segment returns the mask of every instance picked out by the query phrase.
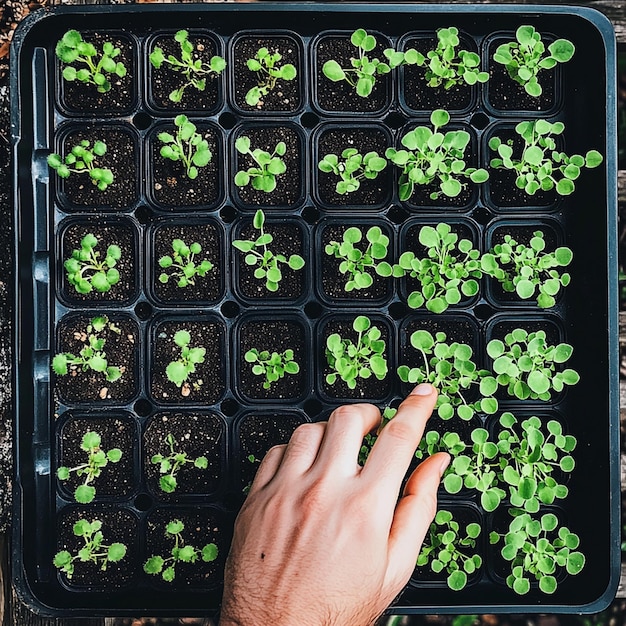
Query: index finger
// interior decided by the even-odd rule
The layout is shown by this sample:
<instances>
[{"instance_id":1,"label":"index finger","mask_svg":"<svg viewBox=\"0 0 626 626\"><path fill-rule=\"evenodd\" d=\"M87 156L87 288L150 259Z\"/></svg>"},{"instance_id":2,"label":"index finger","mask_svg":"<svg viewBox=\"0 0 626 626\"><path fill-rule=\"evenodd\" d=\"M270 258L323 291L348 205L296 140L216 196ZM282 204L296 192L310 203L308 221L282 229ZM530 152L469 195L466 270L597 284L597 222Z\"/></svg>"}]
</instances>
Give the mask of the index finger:
<instances>
[{"instance_id":1,"label":"index finger","mask_svg":"<svg viewBox=\"0 0 626 626\"><path fill-rule=\"evenodd\" d=\"M437 391L431 384L423 383L415 388L400 405L394 418L387 423L380 433L369 455L362 472L363 478L380 482L387 483L386 488L396 496L423 434L426 423L434 408L437 398Z\"/></svg>"}]
</instances>

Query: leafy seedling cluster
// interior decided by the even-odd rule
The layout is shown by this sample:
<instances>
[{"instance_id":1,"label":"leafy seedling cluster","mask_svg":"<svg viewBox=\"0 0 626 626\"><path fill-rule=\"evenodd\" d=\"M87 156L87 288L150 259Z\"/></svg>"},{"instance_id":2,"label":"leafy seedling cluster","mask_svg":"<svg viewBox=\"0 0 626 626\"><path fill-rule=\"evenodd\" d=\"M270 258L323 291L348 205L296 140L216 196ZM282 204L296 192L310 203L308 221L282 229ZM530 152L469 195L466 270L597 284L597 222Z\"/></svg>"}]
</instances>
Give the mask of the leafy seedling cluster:
<instances>
[{"instance_id":1,"label":"leafy seedling cluster","mask_svg":"<svg viewBox=\"0 0 626 626\"><path fill-rule=\"evenodd\" d=\"M120 329L114 323L110 322L107 316L103 315L92 318L85 331L79 335L83 344L77 356L71 353L60 353L55 355L52 361L52 369L56 375L63 376L81 371L85 372L90 370L98 374L102 374L107 382L114 382L120 379L123 373L123 367L109 365L104 347L107 340L101 335L106 329L120 334Z\"/></svg>"},{"instance_id":2,"label":"leafy seedling cluster","mask_svg":"<svg viewBox=\"0 0 626 626\"><path fill-rule=\"evenodd\" d=\"M539 97L542 93L542 88L537 77L541 71L552 69L559 63L564 63L572 59L576 47L567 39L559 39L549 44L547 50L540 33L531 25L523 25L518 28L515 34L515 40L501 44L496 50L493 58L495 62L504 65L510 77L525 89L526 93L534 97Z\"/></svg>"},{"instance_id":3,"label":"leafy seedling cluster","mask_svg":"<svg viewBox=\"0 0 626 626\"><path fill-rule=\"evenodd\" d=\"M61 481L68 480L74 471L78 477L84 477L84 482L75 489L74 496L76 501L83 504L89 503L94 500L96 493L96 489L91 483L101 475L103 469L107 466L109 462L115 463L119 462L122 456L122 451L118 448L113 448L107 451L101 450L101 436L98 432L92 431L88 431L83 435L80 448L87 454L87 461L73 468L62 466L57 469L57 478Z\"/></svg>"},{"instance_id":4,"label":"leafy seedling cluster","mask_svg":"<svg viewBox=\"0 0 626 626\"><path fill-rule=\"evenodd\" d=\"M180 348L180 356L175 360L170 362L166 369L166 375L169 381L173 383L178 387L182 389L183 394L189 395L190 387L188 381L190 375L196 372L196 365L204 363L205 359L206 350L203 346L191 347L191 336L188 330L182 329L176 332L173 339L175 344ZM201 379L193 383L194 388L198 388L202 383Z\"/></svg>"},{"instance_id":5,"label":"leafy seedling cluster","mask_svg":"<svg viewBox=\"0 0 626 626\"><path fill-rule=\"evenodd\" d=\"M196 256L200 254L202 250L201 246L197 241L188 246L182 239L174 239L171 244L172 250L172 255L165 255L159 258L158 262L160 267L164 270L159 276L159 281L163 284L167 284L171 278L176 280L177 286L181 288L196 284L196 277L204 277L213 269L213 265L207 258L197 263Z\"/></svg>"},{"instance_id":6,"label":"leafy seedling cluster","mask_svg":"<svg viewBox=\"0 0 626 626\"><path fill-rule=\"evenodd\" d=\"M298 363L294 361L294 350L288 349L281 353L274 351L271 352L267 350L260 351L256 348L252 348L245 353L244 358L246 362L252 364L252 371L254 375L260 376L264 376L263 387L266 390L271 388L272 384L283 378L286 374L295 375L300 371L300 367Z\"/></svg>"},{"instance_id":7,"label":"leafy seedling cluster","mask_svg":"<svg viewBox=\"0 0 626 626\"><path fill-rule=\"evenodd\" d=\"M245 97L246 103L250 106L262 106L264 97L268 95L276 86L278 80L291 81L296 78L297 71L294 65L289 63L279 64L283 57L278 50L272 52L266 47L261 47L257 51L253 58L247 60L246 64L250 71L255 72L257 79L257 85L253 87L247 92Z\"/></svg>"},{"instance_id":8,"label":"leafy seedling cluster","mask_svg":"<svg viewBox=\"0 0 626 626\"><path fill-rule=\"evenodd\" d=\"M73 146L64 158L54 152L47 157L47 164L62 179L67 179L73 174L82 174L87 173L92 183L101 191L105 191L114 181L114 175L111 169L97 166L98 157L103 157L107 151L106 143L99 140L94 142L93 148L90 142L86 139Z\"/></svg>"},{"instance_id":9,"label":"leafy seedling cluster","mask_svg":"<svg viewBox=\"0 0 626 626\"><path fill-rule=\"evenodd\" d=\"M70 580L75 572L75 563L90 562L99 566L102 571L106 571L109 564L119 562L126 556L127 546L118 542L107 545L102 530L102 522L96 518L90 522L84 519L80 519L73 525L73 532L75 536L84 538L84 545L74 556L67 550L60 551L56 554L53 561L54 566L61 570Z\"/></svg>"},{"instance_id":10,"label":"leafy seedling cluster","mask_svg":"<svg viewBox=\"0 0 626 626\"><path fill-rule=\"evenodd\" d=\"M69 82L78 81L82 83L94 85L99 93L105 93L111 90L111 84L110 80L112 76L122 78L126 76L127 70L123 63L116 60L122 51L111 42L104 42L101 54L92 43L85 42L80 32L72 29L67 31L56 44L55 53L57 57L65 66L62 72L63 79Z\"/></svg>"},{"instance_id":11,"label":"leafy seedling cluster","mask_svg":"<svg viewBox=\"0 0 626 626\"><path fill-rule=\"evenodd\" d=\"M189 33L185 30L179 30L173 38L180 44L180 59L171 54L166 56L160 47L155 47L149 57L150 62L156 69L160 69L165 63L171 71L182 74L184 83L169 94L169 99L173 102L177 103L181 102L187 88L192 87L201 92L205 91L207 78L212 78L219 75L226 68L226 61L221 57L216 55L212 57L208 63L203 62L196 54L196 47L189 39Z\"/></svg>"},{"instance_id":12,"label":"leafy seedling cluster","mask_svg":"<svg viewBox=\"0 0 626 626\"><path fill-rule=\"evenodd\" d=\"M481 168L468 167L465 160L465 152L470 140L469 132L462 130L449 130L444 133L439 130L450 122L450 114L442 108L431 112L430 121L433 127L419 126L402 137L401 142L405 149L397 150L391 147L386 150L385 156L401 170L399 182L399 197L401 201L408 201L414 193L415 185L428 185L438 182L439 190L432 191L429 198L436 200L442 195L452 198L458 196L468 183L460 181L465 178L475 183L484 183L489 177L488 172Z\"/></svg>"},{"instance_id":13,"label":"leafy seedling cluster","mask_svg":"<svg viewBox=\"0 0 626 626\"><path fill-rule=\"evenodd\" d=\"M371 325L371 320L366 316L357 316L354 321L352 326L357 335L356 344L350 339L342 338L340 334L334 333L327 337L325 354L331 373L326 375L326 384L333 385L339 379L343 380L349 389L356 389L358 378L367 379L374 375L378 380L382 380L386 377L388 369L387 361L384 355L386 344L379 327Z\"/></svg>"},{"instance_id":14,"label":"leafy seedling cluster","mask_svg":"<svg viewBox=\"0 0 626 626\"><path fill-rule=\"evenodd\" d=\"M209 563L215 561L218 555L218 546L214 543L209 543L199 549L190 544L186 544L182 535L184 528L183 522L179 520L172 520L166 524L165 533L166 538L174 540L174 544L169 555L166 556L156 555L151 556L144 564L144 570L147 574L156 575L160 575L165 582L170 582L174 581L176 573L175 569L178 563L195 563L200 559L204 562Z\"/></svg>"},{"instance_id":15,"label":"leafy seedling cluster","mask_svg":"<svg viewBox=\"0 0 626 626\"><path fill-rule=\"evenodd\" d=\"M292 254L288 258L282 254L276 254L267 247L273 242L273 235L264 231L265 215L260 208L254 215L252 226L260 232L256 240L236 240L232 242L233 247L245 254L244 260L246 264L255 268L254 277L259 280L265 280L265 286L269 292L278 292L279 284L283 277L280 265L286 265L293 270L300 270L305 266L305 261L300 255Z\"/></svg>"},{"instance_id":16,"label":"leafy seedling cluster","mask_svg":"<svg viewBox=\"0 0 626 626\"><path fill-rule=\"evenodd\" d=\"M364 438L359 453L358 462L360 466L364 466L375 443L383 428L397 413L397 409L391 407L387 407L383 410L380 424L375 431L367 434Z\"/></svg>"},{"instance_id":17,"label":"leafy seedling cluster","mask_svg":"<svg viewBox=\"0 0 626 626\"><path fill-rule=\"evenodd\" d=\"M78 294L90 294L94 289L98 292L103 293L109 292L120 280L120 275L116 265L123 255L119 245L113 244L108 246L105 256L101 259L101 252L97 250L98 240L91 232L82 238L79 249L74 249L70 258L64 262L68 283L73 286Z\"/></svg>"},{"instance_id":18,"label":"leafy seedling cluster","mask_svg":"<svg viewBox=\"0 0 626 626\"><path fill-rule=\"evenodd\" d=\"M350 227L345 230L341 242L331 241L325 247L325 254L341 260L339 267L340 274L349 276L344 288L347 293L355 290L366 289L372 286L373 282L371 271L376 272L379 276L388 277L392 275L392 266L384 260L388 253L389 237L383 233L379 226L371 226L364 235L367 243L364 251L358 246L364 237L360 227Z\"/></svg>"},{"instance_id":19,"label":"leafy seedling cluster","mask_svg":"<svg viewBox=\"0 0 626 626\"><path fill-rule=\"evenodd\" d=\"M287 170L285 162L282 158L286 153L286 143L281 141L277 143L272 153L257 148L252 150L250 139L245 136L240 136L235 143L235 148L240 154L249 156L257 164L245 170L240 170L236 173L234 181L238 187L246 187L249 183L255 190L270 193L276 188L278 176L285 174Z\"/></svg>"},{"instance_id":20,"label":"leafy seedling cluster","mask_svg":"<svg viewBox=\"0 0 626 626\"><path fill-rule=\"evenodd\" d=\"M169 432L165 438L164 442L168 449L166 454L157 453L151 457L151 463L159 466L160 479L159 484L161 490L166 493L173 493L177 487L177 475L184 466L189 464L198 469L207 469L208 465L208 459L204 456L200 456L195 459L190 458L186 452L177 450L177 443L175 437Z\"/></svg>"},{"instance_id":21,"label":"leafy seedling cluster","mask_svg":"<svg viewBox=\"0 0 626 626\"><path fill-rule=\"evenodd\" d=\"M558 194L564 196L572 194L575 189L575 180L579 178L582 167L597 168L602 162L604 157L596 150L589 150L585 156L576 154L570 156L558 150L554 136L561 135L566 127L562 121L552 123L542 119L519 122L515 127L515 131L523 140L521 156L514 157L514 140L504 142L496 135L489 140L489 147L498 153L498 157L493 158L490 162L490 167L514 171L516 175L515 185L531 196L540 191L548 191L555 189Z\"/></svg>"},{"instance_id":22,"label":"leafy seedling cluster","mask_svg":"<svg viewBox=\"0 0 626 626\"><path fill-rule=\"evenodd\" d=\"M362 179L371 180L376 179L378 175L387 165L387 160L379 155L376 151L371 151L363 155L355 148L346 148L341 153L340 157L334 154L326 154L318 164L318 168L325 173L332 174L340 179L336 184L336 193L340 195L348 194L359 190Z\"/></svg>"}]
</instances>

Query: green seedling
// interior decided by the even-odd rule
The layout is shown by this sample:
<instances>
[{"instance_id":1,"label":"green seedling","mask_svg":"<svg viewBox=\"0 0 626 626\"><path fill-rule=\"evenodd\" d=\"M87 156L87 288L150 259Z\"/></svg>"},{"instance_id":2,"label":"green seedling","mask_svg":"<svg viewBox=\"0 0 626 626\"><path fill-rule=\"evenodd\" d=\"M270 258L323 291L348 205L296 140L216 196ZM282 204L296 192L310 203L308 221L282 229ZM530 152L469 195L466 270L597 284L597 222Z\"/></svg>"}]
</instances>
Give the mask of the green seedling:
<instances>
[{"instance_id":1,"label":"green seedling","mask_svg":"<svg viewBox=\"0 0 626 626\"><path fill-rule=\"evenodd\" d=\"M104 347L107 340L100 334L107 329L120 334L121 330L114 324L110 322L106 315L91 318L84 334L80 334L83 344L78 356L71 353L60 353L55 355L52 362L52 369L56 375L63 376L80 371L85 372L90 370L94 372L103 374L106 381L115 382L121 378L123 371L122 367L109 365Z\"/></svg>"},{"instance_id":2,"label":"green seedling","mask_svg":"<svg viewBox=\"0 0 626 626\"><path fill-rule=\"evenodd\" d=\"M101 253L96 250L99 241L91 232L82 238L79 249L73 250L70 258L64 262L68 283L73 286L78 294L87 294L95 290L101 293L109 292L120 280L120 275L116 266L122 255L120 247L114 244L108 246L104 258L100 259Z\"/></svg>"},{"instance_id":3,"label":"green seedling","mask_svg":"<svg viewBox=\"0 0 626 626\"><path fill-rule=\"evenodd\" d=\"M189 385L187 381L191 374L195 373L196 369L196 365L204 363L206 351L205 347L191 347L191 334L186 330L183 329L176 332L174 336L174 342L180 349L180 354L179 358L169 363L166 369L166 374L169 381L173 383L178 387L183 387L188 390ZM193 385L195 387L200 385L202 381L198 381Z\"/></svg>"},{"instance_id":4,"label":"green seedling","mask_svg":"<svg viewBox=\"0 0 626 626\"><path fill-rule=\"evenodd\" d=\"M546 119L519 122L514 129L523 140L522 156L514 157L513 150L514 140L504 142L496 135L489 140L489 147L498 153L498 157L492 159L490 165L494 168L514 171L516 175L516 186L532 196L539 191L550 191L555 188L558 194L564 196L572 194L575 190L575 181L580 177L582 167L595 168L602 163L603 157L597 150L589 150L585 156L576 154L570 156L557 150L554 137L563 133L565 126L562 122L549 123Z\"/></svg>"},{"instance_id":5,"label":"green seedling","mask_svg":"<svg viewBox=\"0 0 626 626\"><path fill-rule=\"evenodd\" d=\"M189 33L185 30L179 30L173 38L180 44L180 58L170 54L166 57L161 47L155 47L149 58L152 65L158 70L165 64L174 72L182 74L184 81L182 85L171 92L168 97L172 102L180 103L187 88L192 87L201 92L205 91L207 78L213 78L219 75L226 67L226 61L220 56L213 56L208 63L204 63L194 53L196 49L194 45L189 39Z\"/></svg>"},{"instance_id":6,"label":"green seedling","mask_svg":"<svg viewBox=\"0 0 626 626\"><path fill-rule=\"evenodd\" d=\"M270 52L267 47L260 47L253 58L247 59L246 63L249 70L256 73L257 81L257 85L253 87L247 92L245 97L246 103L250 106L263 105L262 99L271 91L275 88L278 80L293 81L296 77L297 71L294 65L289 63L283 64L279 64L283 57L278 51Z\"/></svg>"},{"instance_id":7,"label":"green seedling","mask_svg":"<svg viewBox=\"0 0 626 626\"><path fill-rule=\"evenodd\" d=\"M207 469L208 465L208 459L204 456L200 456L195 459L189 458L186 452L177 451L176 440L172 434L168 433L164 441L168 449L166 455L160 454L156 454L151 457L151 463L159 466L159 472L161 476L159 481L159 485L162 491L166 493L172 493L176 490L177 484L177 474L185 465L190 464L199 469Z\"/></svg>"},{"instance_id":8,"label":"green seedling","mask_svg":"<svg viewBox=\"0 0 626 626\"><path fill-rule=\"evenodd\" d=\"M340 178L336 185L336 193L340 195L348 194L358 190L363 179L370 180L376 179L378 175L387 165L387 160L374 151L369 152L362 156L356 148L347 148L342 151L341 157L334 154L326 154L317 166L322 172L332 174Z\"/></svg>"},{"instance_id":9,"label":"green seedling","mask_svg":"<svg viewBox=\"0 0 626 626\"><path fill-rule=\"evenodd\" d=\"M454 457L466 450L467 446L461 439L458 433L450 431L441 434L437 431L428 431L423 436L415 453L415 458L421 461L438 452L446 452Z\"/></svg>"},{"instance_id":10,"label":"green seedling","mask_svg":"<svg viewBox=\"0 0 626 626\"><path fill-rule=\"evenodd\" d=\"M388 147L384 156L402 170L399 181L399 198L403 201L410 200L416 185L426 185L439 182L439 191L433 191L430 195L430 199L437 200L442 194L452 198L458 196L467 184L459 179L466 178L475 183L484 183L489 177L487 170L468 167L465 160L465 151L470 141L470 134L463 130L440 132L441 128L449 123L450 117L449 113L441 108L432 112L430 119L433 129L426 126L419 126L402 136L401 143L406 149L397 150Z\"/></svg>"},{"instance_id":11,"label":"green seedling","mask_svg":"<svg viewBox=\"0 0 626 626\"><path fill-rule=\"evenodd\" d=\"M400 256L397 264L393 266L393 276L397 278L407 275L420 281L421 291L413 291L408 298L408 306L415 309L425 305L428 310L434 313L442 313L451 305L458 304L462 298L475 296L479 290L478 280L482 277L480 254L478 250L474 249L471 240L461 239L453 232L448 224L440 223L435 226L423 226L420 230L418 237L420 244L426 248L427 257L419 259L413 252L407 251Z\"/></svg>"},{"instance_id":12,"label":"green seedling","mask_svg":"<svg viewBox=\"0 0 626 626\"><path fill-rule=\"evenodd\" d=\"M365 30L360 28L353 32L350 38L351 43L357 50L359 58L351 57L351 67L344 68L335 60L326 61L322 67L323 74L330 80L334 82L346 81L356 92L360 97L368 97L374 88L377 76L387 74L400 65L416 64L421 56L414 50L409 50L405 52L398 52L392 49L385 49L384 54L385 60L383 61L375 57L371 58L367 54L375 49L377 43L375 37L369 34Z\"/></svg>"},{"instance_id":13,"label":"green seedling","mask_svg":"<svg viewBox=\"0 0 626 626\"><path fill-rule=\"evenodd\" d=\"M277 177L283 174L287 171L286 164L282 158L286 153L286 146L285 142L281 141L277 143L272 153L259 149L251 150L251 143L249 138L245 136L241 136L236 140L235 145L237 151L243 155L249 155L257 165L251 167L246 170L241 170L237 172L234 181L238 187L245 187L249 184L256 190L268 193L272 192L276 188L277 182Z\"/></svg>"},{"instance_id":14,"label":"green seedling","mask_svg":"<svg viewBox=\"0 0 626 626\"><path fill-rule=\"evenodd\" d=\"M326 376L326 384L333 385L340 378L344 381L349 389L356 389L357 378L367 379L374 375L378 380L382 380L386 377L388 369L386 359L384 355L386 344L378 327L371 324L371 320L365 316L357 316L354 321L352 326L357 335L357 340L356 344L349 339L343 339L337 332L329 335L326 342L326 360L332 372Z\"/></svg>"},{"instance_id":15,"label":"green seedling","mask_svg":"<svg viewBox=\"0 0 626 626\"><path fill-rule=\"evenodd\" d=\"M325 254L341 260L338 271L343 275L347 275L348 279L344 287L345 292L350 292L354 290L366 289L372 286L373 282L371 271L375 271L380 276L389 278L392 274L392 266L384 260L388 254L389 237L383 233L380 227L372 225L365 234L367 244L364 251L357 246L363 239L363 233L359 227L350 227L345 230L341 242L332 241L325 246Z\"/></svg>"},{"instance_id":16,"label":"green seedling","mask_svg":"<svg viewBox=\"0 0 626 626\"><path fill-rule=\"evenodd\" d=\"M557 516L552 513L545 513L538 519L533 518L528 512L518 512L510 524L508 532L502 535L494 531L490 535L490 544L497 544L503 538L505 542L500 552L503 558L511 563L511 574L506 577L507 585L520 595L526 595L531 590L531 579L537 580L540 591L547 594L553 594L558 587L556 574L563 568L571 575L577 575L583 568L586 560L584 554L577 550L581 540L565 526L560 526Z\"/></svg>"},{"instance_id":17,"label":"green seedling","mask_svg":"<svg viewBox=\"0 0 626 626\"><path fill-rule=\"evenodd\" d=\"M187 177L192 180L196 179L199 173L198 169L207 166L210 162L213 156L206 139L203 139L202 135L196 132L196 127L186 116L181 114L175 117L176 131L174 135L167 132L158 133L158 139L164 144L160 150L160 156L175 162L182 162L185 168Z\"/></svg>"},{"instance_id":18,"label":"green seedling","mask_svg":"<svg viewBox=\"0 0 626 626\"><path fill-rule=\"evenodd\" d=\"M282 279L281 265L286 265L293 270L298 271L304 267L306 261L299 255L293 254L288 258L282 254L275 254L267 246L273 242L273 236L269 233L265 233L264 229L265 217L263 210L258 209L253 219L253 227L259 231L259 236L254 240L234 240L231 245L246 255L244 259L246 265L255 267L254 278L265 281L266 288L271 292L276 292Z\"/></svg>"},{"instance_id":19,"label":"green seedling","mask_svg":"<svg viewBox=\"0 0 626 626\"><path fill-rule=\"evenodd\" d=\"M571 249L567 247L558 247L552 252L545 252L545 239L542 231L535 231L528 245L518 242L510 235L505 235L503 242L494 246L492 250L481 257L481 268L484 273L496 279L501 285L505 292L515 293L522 299L529 299L535 297L540 308L550 308L556 304L555 297L561 289L570 283L570 274L559 269L569 265L573 257Z\"/></svg>"},{"instance_id":20,"label":"green seedling","mask_svg":"<svg viewBox=\"0 0 626 626\"><path fill-rule=\"evenodd\" d=\"M566 385L575 385L580 379L579 374L571 368L556 372L557 365L565 364L572 356L573 346L563 343L553 346L547 344L545 331L528 332L524 329L517 328L505 336L504 340L492 339L487 346L487 353L494 360L493 367L497 384L506 388L509 395L522 400L528 399L549 401L552 397L552 391L561 392Z\"/></svg>"},{"instance_id":21,"label":"green seedling","mask_svg":"<svg viewBox=\"0 0 626 626\"><path fill-rule=\"evenodd\" d=\"M470 420L477 410L490 415L496 413L499 404L493 396L498 386L496 381L487 370L479 370L472 359L472 347L456 342L446 343L446 334L440 331L434 335L425 330L417 330L411 334L410 343L422 356L423 366L410 368L405 365L399 367L397 373L403 382L413 384L428 382L434 385L439 391L436 407L440 418L446 420L452 418L456 412L461 419ZM473 402L467 402L463 394L471 388L478 386L481 398Z\"/></svg>"},{"instance_id":22,"label":"green seedling","mask_svg":"<svg viewBox=\"0 0 626 626\"><path fill-rule=\"evenodd\" d=\"M172 256L166 255L159 258L158 262L160 267L164 270L159 276L159 281L163 284L167 284L171 278L175 280L179 288L184 288L190 285L195 287L196 281L196 277L205 277L209 271L213 270L213 264L206 259L196 263L196 256L200 254L202 250L201 245L197 242L193 242L189 247L182 239L174 239L171 244L173 253Z\"/></svg>"},{"instance_id":23,"label":"green seedling","mask_svg":"<svg viewBox=\"0 0 626 626\"><path fill-rule=\"evenodd\" d=\"M438 511L425 538L417 560L417 565L421 567L429 565L433 572L438 574L444 572L448 574L446 582L449 588L454 591L459 591L467 585L467 576L476 572L482 565L482 557L474 552L481 529L480 524L474 522L467 524L463 532L460 525L453 517L452 513L443 509Z\"/></svg>"},{"instance_id":24,"label":"green seedling","mask_svg":"<svg viewBox=\"0 0 626 626\"><path fill-rule=\"evenodd\" d=\"M547 50L539 32L531 25L523 25L518 28L515 35L517 40L501 44L496 50L493 58L495 62L504 65L510 77L524 88L527 94L534 97L539 97L543 91L538 79L538 75L540 71L554 68L559 63L565 63L571 59L575 51L575 47L569 40L559 39L550 44Z\"/></svg>"},{"instance_id":25,"label":"green seedling","mask_svg":"<svg viewBox=\"0 0 626 626\"><path fill-rule=\"evenodd\" d=\"M60 178L65 179L69 178L73 174L82 174L87 173L92 183L101 191L105 191L114 181L114 176L112 171L108 168L97 167L97 158L105 155L107 151L107 147L105 143L99 140L94 142L92 149L88 140L81 140L79 143L73 146L68 154L63 158L58 154L54 153L47 156L47 163L50 168L55 171Z\"/></svg>"},{"instance_id":26,"label":"green seedling","mask_svg":"<svg viewBox=\"0 0 626 626\"><path fill-rule=\"evenodd\" d=\"M265 377L263 384L263 389L270 389L272 384L283 378L286 374L295 375L300 371L300 367L298 363L293 360L294 352L292 349L288 349L281 353L276 352L260 351L256 348L252 348L245 353L244 358L247 362L252 364L252 371L254 375Z\"/></svg>"},{"instance_id":27,"label":"green seedling","mask_svg":"<svg viewBox=\"0 0 626 626\"><path fill-rule=\"evenodd\" d=\"M99 93L107 93L111 88L110 76L122 78L127 75L127 70L123 63L115 60L120 56L120 49L110 42L104 42L101 54L93 44L85 42L80 32L73 30L68 30L56 44L55 51L57 57L65 66L62 73L63 79L69 82L78 81L82 83L94 85Z\"/></svg>"},{"instance_id":28,"label":"green seedling","mask_svg":"<svg viewBox=\"0 0 626 626\"><path fill-rule=\"evenodd\" d=\"M214 543L209 543L199 549L185 543L182 534L184 527L183 521L178 520L172 520L166 524L165 534L166 538L173 540L174 544L172 548L169 556L153 555L145 563L143 568L145 573L153 575L161 575L162 579L167 582L172 582L175 578L175 568L178 563L196 563L200 557L203 562L209 563L215 561L218 555L218 546Z\"/></svg>"},{"instance_id":29,"label":"green seedling","mask_svg":"<svg viewBox=\"0 0 626 626\"><path fill-rule=\"evenodd\" d=\"M377 439L385 425L396 415L397 409L390 407L386 407L383 411L380 424L376 430L365 435L359 453L358 460L359 466L364 466L367 459Z\"/></svg>"},{"instance_id":30,"label":"green seedling","mask_svg":"<svg viewBox=\"0 0 626 626\"><path fill-rule=\"evenodd\" d=\"M84 434L81 442L81 448L87 455L87 461L73 468L62 466L57 469L57 478L62 481L68 480L73 471L79 477L85 476L84 483L76 488L74 495L76 501L83 504L89 503L94 500L96 493L96 489L91 483L101 475L103 469L107 466L109 462L115 463L119 462L122 456L122 451L118 448L113 448L108 451L101 450L101 438L100 434L94 431L89 431Z\"/></svg>"},{"instance_id":31,"label":"green seedling","mask_svg":"<svg viewBox=\"0 0 626 626\"><path fill-rule=\"evenodd\" d=\"M91 522L80 518L73 526L73 532L75 536L84 538L84 546L74 555L65 550L59 552L54 556L53 564L71 579L74 573L76 562L90 562L99 566L101 571L105 571L110 563L117 563L125 557L127 550L126 544L121 543L113 543L107 546L102 530L102 522L96 519Z\"/></svg>"}]
</instances>

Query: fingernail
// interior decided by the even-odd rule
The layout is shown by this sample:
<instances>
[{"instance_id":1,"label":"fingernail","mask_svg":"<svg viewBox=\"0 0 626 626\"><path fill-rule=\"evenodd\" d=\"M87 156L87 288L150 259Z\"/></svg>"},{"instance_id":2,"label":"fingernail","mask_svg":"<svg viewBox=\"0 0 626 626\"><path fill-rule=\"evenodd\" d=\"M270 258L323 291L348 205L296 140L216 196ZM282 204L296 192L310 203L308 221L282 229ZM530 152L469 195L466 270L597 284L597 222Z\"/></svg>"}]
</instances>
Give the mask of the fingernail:
<instances>
[{"instance_id":1,"label":"fingernail","mask_svg":"<svg viewBox=\"0 0 626 626\"><path fill-rule=\"evenodd\" d=\"M415 387L411 393L411 395L415 395L426 396L431 394L433 390L433 386L428 383L421 383Z\"/></svg>"}]
</instances>

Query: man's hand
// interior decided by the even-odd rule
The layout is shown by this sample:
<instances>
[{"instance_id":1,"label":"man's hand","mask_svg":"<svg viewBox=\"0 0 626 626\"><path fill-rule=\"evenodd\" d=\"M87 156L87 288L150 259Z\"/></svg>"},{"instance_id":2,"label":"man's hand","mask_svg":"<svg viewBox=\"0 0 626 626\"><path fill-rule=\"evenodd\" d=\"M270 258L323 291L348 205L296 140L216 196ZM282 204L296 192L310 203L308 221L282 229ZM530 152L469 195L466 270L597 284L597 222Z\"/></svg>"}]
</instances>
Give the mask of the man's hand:
<instances>
[{"instance_id":1,"label":"man's hand","mask_svg":"<svg viewBox=\"0 0 626 626\"><path fill-rule=\"evenodd\" d=\"M450 460L446 453L435 454L422 463L410 477L399 500L398 495L405 475L436 401L437 393L431 385L421 384L401 404L396 415L382 430L362 468L356 463L363 437L380 423L380 411L369 404L346 405L335 410L327 423L312 423L298 427L287 445L272 447L263 461L236 523L232 547L227 561L221 626L369 626L387 607L406 584L414 568L423 539L436 512L436 495L441 476Z\"/></svg>"}]
</instances>

